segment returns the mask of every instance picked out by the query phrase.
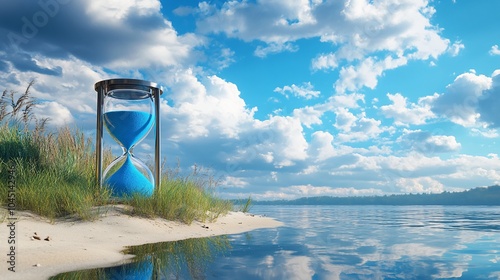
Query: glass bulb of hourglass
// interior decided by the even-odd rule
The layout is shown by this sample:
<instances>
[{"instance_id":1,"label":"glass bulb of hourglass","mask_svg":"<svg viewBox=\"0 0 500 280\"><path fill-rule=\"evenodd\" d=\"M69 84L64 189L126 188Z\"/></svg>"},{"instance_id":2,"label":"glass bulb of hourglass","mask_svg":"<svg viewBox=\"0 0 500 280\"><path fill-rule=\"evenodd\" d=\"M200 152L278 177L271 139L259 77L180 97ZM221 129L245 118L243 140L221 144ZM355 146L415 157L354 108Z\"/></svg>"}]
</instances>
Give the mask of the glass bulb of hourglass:
<instances>
[{"instance_id":1,"label":"glass bulb of hourglass","mask_svg":"<svg viewBox=\"0 0 500 280\"><path fill-rule=\"evenodd\" d=\"M103 118L105 127L116 142L120 144L124 153L111 163L104 172L104 184L111 188L113 196L122 196L133 195L135 192L145 196L152 196L154 188L154 179L153 175L146 165L133 156L132 150L139 142L145 138L153 126L154 122L154 116L152 108L152 101L149 95L139 91L123 90L112 92L105 97L109 98L105 101Z\"/></svg>"}]
</instances>

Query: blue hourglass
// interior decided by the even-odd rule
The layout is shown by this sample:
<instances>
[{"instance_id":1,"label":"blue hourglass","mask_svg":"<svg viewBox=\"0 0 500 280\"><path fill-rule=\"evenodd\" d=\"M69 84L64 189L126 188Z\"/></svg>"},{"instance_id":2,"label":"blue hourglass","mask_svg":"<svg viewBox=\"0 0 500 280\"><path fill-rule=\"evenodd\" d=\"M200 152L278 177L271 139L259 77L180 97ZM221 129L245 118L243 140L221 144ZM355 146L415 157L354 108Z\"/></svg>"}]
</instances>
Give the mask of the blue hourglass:
<instances>
[{"instance_id":1,"label":"blue hourglass","mask_svg":"<svg viewBox=\"0 0 500 280\"><path fill-rule=\"evenodd\" d=\"M98 141L98 178L100 184L110 188L114 197L130 196L136 193L145 196L151 196L158 186L159 174L159 144L158 133L159 129L158 107L159 90L146 81L127 79L117 79L98 82L95 86L102 99L98 101ZM156 178L148 167L140 160L134 156L133 150L148 134L156 123L157 128L156 132ZM122 154L118 157L101 173L102 167L102 124L110 135L122 148Z\"/></svg>"}]
</instances>

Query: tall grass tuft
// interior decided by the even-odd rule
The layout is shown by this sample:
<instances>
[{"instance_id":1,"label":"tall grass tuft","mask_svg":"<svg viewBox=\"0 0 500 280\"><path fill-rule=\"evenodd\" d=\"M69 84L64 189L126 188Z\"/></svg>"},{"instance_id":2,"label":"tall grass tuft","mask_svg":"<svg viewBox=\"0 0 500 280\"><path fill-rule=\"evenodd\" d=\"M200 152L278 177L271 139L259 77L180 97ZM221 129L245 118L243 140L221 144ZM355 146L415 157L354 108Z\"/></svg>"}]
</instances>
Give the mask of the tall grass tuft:
<instances>
[{"instance_id":1,"label":"tall grass tuft","mask_svg":"<svg viewBox=\"0 0 500 280\"><path fill-rule=\"evenodd\" d=\"M251 197L247 197L249 198L241 205L240 210L241 212L245 213L249 212L252 205L252 201Z\"/></svg>"},{"instance_id":2,"label":"tall grass tuft","mask_svg":"<svg viewBox=\"0 0 500 280\"><path fill-rule=\"evenodd\" d=\"M206 188L202 186L195 180L186 180L186 178L166 178L162 180L160 190L151 197L146 197L138 195L132 196L128 202L133 208L133 214L149 217L161 217L170 220L178 220L188 224L192 223L194 220L203 221L212 221L216 219L221 215L225 214L232 209L232 204L227 200L217 198Z\"/></svg>"},{"instance_id":3,"label":"tall grass tuft","mask_svg":"<svg viewBox=\"0 0 500 280\"><path fill-rule=\"evenodd\" d=\"M61 128L55 133L46 132L45 127L47 119L40 120L35 117L32 110L37 104L36 100L30 96L30 89L33 84L32 80L24 92L16 100L16 93L4 91L0 103L0 188L7 188L7 169L11 166L15 166L15 184L16 206L17 210L29 210L37 214L53 219L64 216L73 215L83 219L89 219L93 217L92 207L102 205L109 199L109 191L98 192L95 183L94 168L95 164L92 141L84 136L83 132L67 127ZM0 200L3 206L7 204L7 196L2 196Z\"/></svg>"},{"instance_id":4,"label":"tall grass tuft","mask_svg":"<svg viewBox=\"0 0 500 280\"><path fill-rule=\"evenodd\" d=\"M7 170L14 165L15 169L16 210L28 210L51 219L70 215L82 219L92 219L96 217L94 207L112 203L111 192L105 188L99 188L96 182L95 169L95 150L92 140L84 135L80 130L63 127L54 133L45 131L46 119L38 120L32 110L37 104L30 94L30 88L34 85L32 80L24 92L16 100L16 92L4 90L0 102L0 191L7 194L8 180ZM160 191L150 198L134 196L123 202L133 206L133 214L149 217L158 217L190 223L194 220L213 220L233 208L230 202L216 198L209 189L216 182L210 177L205 177L195 168L193 174L184 178L173 176L172 170L165 170ZM103 156L104 163L110 163L113 158L110 149L105 149ZM8 195L0 197L1 206L7 206Z\"/></svg>"}]
</instances>

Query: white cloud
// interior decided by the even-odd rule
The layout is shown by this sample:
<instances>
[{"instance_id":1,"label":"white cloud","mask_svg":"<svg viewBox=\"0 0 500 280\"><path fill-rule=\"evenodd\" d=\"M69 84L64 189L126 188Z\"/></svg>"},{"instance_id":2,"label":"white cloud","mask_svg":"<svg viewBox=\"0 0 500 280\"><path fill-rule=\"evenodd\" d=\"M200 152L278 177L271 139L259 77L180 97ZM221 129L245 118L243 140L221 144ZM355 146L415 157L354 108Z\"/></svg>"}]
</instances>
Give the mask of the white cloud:
<instances>
[{"instance_id":1,"label":"white cloud","mask_svg":"<svg viewBox=\"0 0 500 280\"><path fill-rule=\"evenodd\" d=\"M296 185L281 189L281 191L290 193L296 197L322 196L335 196L340 197L353 196L357 196L380 195L380 191L375 189L366 189L344 188L339 188L324 186L314 186L310 184L305 185Z\"/></svg>"},{"instance_id":2,"label":"white cloud","mask_svg":"<svg viewBox=\"0 0 500 280\"><path fill-rule=\"evenodd\" d=\"M337 115L337 119L335 125L341 132L337 136L338 140L342 142L353 142L366 141L372 139L376 139L386 129L381 127L381 121L371 118L367 118L364 112L358 116L354 116L353 114L346 110L338 110Z\"/></svg>"},{"instance_id":3,"label":"white cloud","mask_svg":"<svg viewBox=\"0 0 500 280\"><path fill-rule=\"evenodd\" d=\"M218 10L213 6L197 23L198 30L205 33L223 33L230 37L248 42L256 40L267 43L268 47L259 46L255 53L260 56L282 51L297 51L291 44L301 39L318 39L322 42L334 44L332 51L317 56L312 62L312 69L334 69L342 65L341 75L336 84L337 91L356 90L362 87L374 88L383 72L406 64L408 60L425 60L431 58L435 59L449 49L453 56L463 47L459 41L450 46L450 41L441 37L439 29L431 24L430 20L435 11L427 1L418 1L408 0L395 2L390 0L371 2L366 1L322 2L273 0L275 1L241 2L226 2ZM384 59L379 59L371 54L386 52ZM253 20L258 17L258 21Z\"/></svg>"},{"instance_id":4,"label":"white cloud","mask_svg":"<svg viewBox=\"0 0 500 280\"><path fill-rule=\"evenodd\" d=\"M318 97L320 95L320 91L315 91L313 85L309 82L305 83L304 83L300 86L293 84L290 86L284 86L283 88L277 87L274 90L274 92L277 92L282 94L288 98L288 93L290 93L297 97L305 98L307 100Z\"/></svg>"},{"instance_id":5,"label":"white cloud","mask_svg":"<svg viewBox=\"0 0 500 280\"><path fill-rule=\"evenodd\" d=\"M32 55L40 65L47 68L52 68L57 66L62 68L60 75L46 75L42 73L27 71L20 71L12 67L9 68L10 76L0 76L0 83L9 89L22 93L30 80L36 81L31 89L32 96L40 102L36 109L38 117L44 116L50 118L48 125L54 127L69 123L73 123L74 119L78 120L78 125L82 130L86 131L95 129L96 98L96 93L93 87L95 82L110 77L102 69L74 57L70 57L65 59L50 58L39 55Z\"/></svg>"},{"instance_id":6,"label":"white cloud","mask_svg":"<svg viewBox=\"0 0 500 280\"><path fill-rule=\"evenodd\" d=\"M228 67L233 63L235 62L235 59L233 58L235 54L231 49L227 48L221 48L220 50L220 54L215 61L217 69L224 69Z\"/></svg>"},{"instance_id":7,"label":"white cloud","mask_svg":"<svg viewBox=\"0 0 500 280\"><path fill-rule=\"evenodd\" d=\"M471 128L471 134L474 135L479 135L486 138L496 138L500 136L497 130L495 129L489 129L475 128Z\"/></svg>"},{"instance_id":8,"label":"white cloud","mask_svg":"<svg viewBox=\"0 0 500 280\"><path fill-rule=\"evenodd\" d=\"M56 127L66 125L72 124L74 122L74 118L71 113L66 107L59 103L54 101L46 102L38 104L33 110L34 115L39 119L43 119L48 118L48 124Z\"/></svg>"},{"instance_id":9,"label":"white cloud","mask_svg":"<svg viewBox=\"0 0 500 280\"><path fill-rule=\"evenodd\" d=\"M291 52L295 52L299 51L297 46L290 43L270 43L264 47L260 46L258 46L254 52L255 56L263 58L270 54L280 53L286 51Z\"/></svg>"},{"instance_id":10,"label":"white cloud","mask_svg":"<svg viewBox=\"0 0 500 280\"><path fill-rule=\"evenodd\" d=\"M433 135L429 132L418 130L413 130L415 131L405 129L402 135L398 138L398 142L405 148L428 154L436 153L451 152L456 151L461 148L461 144L456 142L455 136Z\"/></svg>"},{"instance_id":11,"label":"white cloud","mask_svg":"<svg viewBox=\"0 0 500 280\"><path fill-rule=\"evenodd\" d=\"M361 48L369 51L380 50L399 51L403 49L415 49L413 56L423 58L430 56L436 57L447 48L448 41L439 37L437 28L433 27L429 20L435 12L426 1L413 1L407 0L402 2L380 1L375 3L362 1L345 1L343 5L320 2L300 1L293 2L278 0L254 3L242 2L227 2L219 10L208 13L206 17L199 21L198 28L205 32L224 32L229 36L239 38L246 41L259 40L266 42L281 42L294 41L302 38L321 37L323 41L331 41L335 43L344 43L350 47ZM260 21L253 20L258 13Z\"/></svg>"},{"instance_id":12,"label":"white cloud","mask_svg":"<svg viewBox=\"0 0 500 280\"><path fill-rule=\"evenodd\" d=\"M364 95L359 93L351 93L349 94L336 94L330 97L326 103L325 104L326 110L335 111L335 109L340 107L351 108L356 108L360 107L359 102L360 101L364 102Z\"/></svg>"},{"instance_id":13,"label":"white cloud","mask_svg":"<svg viewBox=\"0 0 500 280\"><path fill-rule=\"evenodd\" d=\"M490 50L489 53L491 55L500 55L500 50L498 46L499 45L493 45Z\"/></svg>"},{"instance_id":14,"label":"white cloud","mask_svg":"<svg viewBox=\"0 0 500 280\"><path fill-rule=\"evenodd\" d=\"M483 94L483 91L489 89L492 84L491 78L481 75L476 75L475 73L469 72L457 76L453 83L447 86L445 93L436 96L430 103L433 112L437 114L442 115L448 118L453 122L466 127L473 127L479 125L479 120L481 113L477 111L478 102Z\"/></svg>"},{"instance_id":15,"label":"white cloud","mask_svg":"<svg viewBox=\"0 0 500 280\"><path fill-rule=\"evenodd\" d=\"M322 124L322 122L321 118L323 114L324 113L312 107L308 106L307 106L303 108L294 109L293 112L293 117L299 119L302 124L311 129L312 125L318 125Z\"/></svg>"},{"instance_id":16,"label":"white cloud","mask_svg":"<svg viewBox=\"0 0 500 280\"><path fill-rule=\"evenodd\" d=\"M438 174L440 175L450 173L454 173L455 169L455 165L448 162L436 156L429 157L420 153L415 152L411 152L403 156L399 156L390 155L386 157L377 157L377 161L380 166L382 171L394 175L395 178L411 178L431 176Z\"/></svg>"},{"instance_id":17,"label":"white cloud","mask_svg":"<svg viewBox=\"0 0 500 280\"><path fill-rule=\"evenodd\" d=\"M449 160L449 164L457 166L457 172L450 173L447 177L451 180L455 180L458 182L465 180L473 181L476 186L483 183L483 186L498 184L500 183L500 160L496 154L490 154L486 156L481 156L461 155L455 159Z\"/></svg>"},{"instance_id":18,"label":"white cloud","mask_svg":"<svg viewBox=\"0 0 500 280\"><path fill-rule=\"evenodd\" d=\"M458 41L449 46L449 48L448 52L453 56L457 56L460 52L462 50L466 47L465 46L461 41Z\"/></svg>"},{"instance_id":19,"label":"white cloud","mask_svg":"<svg viewBox=\"0 0 500 280\"><path fill-rule=\"evenodd\" d=\"M380 108L385 117L389 118L393 118L396 125L405 126L412 124L425 124L427 120L435 117L434 113L431 111L431 107L428 105L429 99L427 98L420 98L417 104L413 103L407 104L407 98L403 96L399 93L393 94L388 93L387 96L393 104L381 106Z\"/></svg>"},{"instance_id":20,"label":"white cloud","mask_svg":"<svg viewBox=\"0 0 500 280\"><path fill-rule=\"evenodd\" d=\"M240 93L235 84L226 81L216 76L209 76L200 80L196 77L191 69L183 71L178 71L172 74L167 78L171 88L169 96L173 101L173 107L166 105L161 107L164 111L164 115L169 117L168 122L173 126L173 130L168 133L170 139L183 139L186 137L190 137L194 138L202 136L207 136L212 133L219 133L225 137L234 138L244 129L245 125L250 125L253 119L253 115L256 109L250 109L246 108L245 101L240 97Z\"/></svg>"},{"instance_id":21,"label":"white cloud","mask_svg":"<svg viewBox=\"0 0 500 280\"><path fill-rule=\"evenodd\" d=\"M313 59L312 63L312 67L314 70L329 69L335 69L339 66L339 62L335 53L331 53L329 54L324 54L320 55L314 59Z\"/></svg>"},{"instance_id":22,"label":"white cloud","mask_svg":"<svg viewBox=\"0 0 500 280\"><path fill-rule=\"evenodd\" d=\"M246 186L250 185L244 179L236 177L230 176L226 176L222 182L219 183L225 187L242 188L248 187Z\"/></svg>"},{"instance_id":23,"label":"white cloud","mask_svg":"<svg viewBox=\"0 0 500 280\"><path fill-rule=\"evenodd\" d=\"M141 1L129 0L121 1L123 0L111 0L106 2L100 1L90 1L85 12L88 14L96 14L100 16L95 18L96 21L105 21L109 22L115 21L119 23L127 18L131 14L136 14L142 16L146 16L157 15L158 11L160 10L161 6L160 2L153 0L145 0Z\"/></svg>"},{"instance_id":24,"label":"white cloud","mask_svg":"<svg viewBox=\"0 0 500 280\"><path fill-rule=\"evenodd\" d=\"M0 31L1 37L17 36L24 40L18 43L12 42L9 52L14 48L21 53L32 54L31 50L35 49L42 55L52 58L59 58L72 56L95 65L124 71L155 66L168 67L189 63L194 48L205 43L202 38L190 33L178 35L171 23L162 16L160 1L154 0L101 1L97 0L90 1L73 1L69 4L59 5L57 10L49 19L47 24L38 28L33 36L27 36L17 21L11 23ZM9 12L11 17L20 19L26 15L24 11L39 10L38 1L23 3L13 3L9 9L3 9L3 12ZM0 12L0 16L6 16Z\"/></svg>"},{"instance_id":25,"label":"white cloud","mask_svg":"<svg viewBox=\"0 0 500 280\"><path fill-rule=\"evenodd\" d=\"M491 185L500 181L500 161L497 155L479 156L458 155L445 159L434 156L430 157L421 153L413 152L405 153L396 157L393 152L388 155L370 150L337 145L333 147L334 137L326 131L314 135L308 150L309 157L308 166L300 170L280 170L274 181L270 179L268 172L262 173L250 170L243 172L253 190L252 199L292 199L300 197L306 194L312 196L316 193L339 196L346 195L373 195L397 193L438 193L444 191L460 191L471 188ZM240 192L224 193L225 196L239 198L248 196ZM293 190L287 187L294 187Z\"/></svg>"},{"instance_id":26,"label":"white cloud","mask_svg":"<svg viewBox=\"0 0 500 280\"><path fill-rule=\"evenodd\" d=\"M268 151L273 151L275 161L274 163L275 167L293 166L295 161L301 161L307 159L307 152L308 144L303 135L303 130L301 124L297 119L289 117L274 116L269 119L264 121L256 121L254 124L255 133L266 133L270 136L267 141L254 147L261 152L259 153L264 153Z\"/></svg>"},{"instance_id":27,"label":"white cloud","mask_svg":"<svg viewBox=\"0 0 500 280\"><path fill-rule=\"evenodd\" d=\"M248 109L235 84L226 81L216 76L199 77L191 70L173 72L166 78L170 86L169 95L171 102L162 104L163 140L170 142L164 145L172 147L168 152L178 155L181 150L182 156L192 160L201 159L207 164L226 171L230 174L240 169L266 169L271 170L288 166L293 166L307 158L307 150L308 144L304 137L301 122L298 117L282 116L272 116L262 121L254 118L256 108Z\"/></svg>"},{"instance_id":28,"label":"white cloud","mask_svg":"<svg viewBox=\"0 0 500 280\"><path fill-rule=\"evenodd\" d=\"M285 187L281 187L274 191L273 190L264 192L265 193L252 195L252 199L261 200L290 199L296 199L302 197L327 196L343 197L352 196L365 196L382 195L383 193L378 189L371 188L365 189L359 189L352 187L338 187L320 186L316 186L309 184L304 185L294 185ZM232 197L244 197L244 194L237 194Z\"/></svg>"},{"instance_id":29,"label":"white cloud","mask_svg":"<svg viewBox=\"0 0 500 280\"><path fill-rule=\"evenodd\" d=\"M401 189L401 192L406 193L440 193L444 191L444 188L443 184L429 177L423 178L401 178L395 181L397 187Z\"/></svg>"},{"instance_id":30,"label":"white cloud","mask_svg":"<svg viewBox=\"0 0 500 280\"><path fill-rule=\"evenodd\" d=\"M493 128L500 128L500 117L498 113L498 109L500 105L500 71L496 70L492 75L490 88L481 87L480 89L483 89L482 94L479 98L477 110L479 114L479 119L487 124L488 127Z\"/></svg>"},{"instance_id":31,"label":"white cloud","mask_svg":"<svg viewBox=\"0 0 500 280\"><path fill-rule=\"evenodd\" d=\"M355 91L363 87L367 87L373 90L377 85L378 81L378 77L382 75L384 71L396 68L407 64L407 60L405 57L393 58L388 56L383 60L377 60L373 57L369 57L365 59L358 64L344 67L340 70L340 78L335 84L335 88L338 93L343 93L347 90L351 91Z\"/></svg>"},{"instance_id":32,"label":"white cloud","mask_svg":"<svg viewBox=\"0 0 500 280\"><path fill-rule=\"evenodd\" d=\"M309 145L308 150L309 158L316 161L323 161L335 155L334 147L333 147L332 143L334 139L333 135L328 132L321 131L317 131L312 134L312 138Z\"/></svg>"},{"instance_id":33,"label":"white cloud","mask_svg":"<svg viewBox=\"0 0 500 280\"><path fill-rule=\"evenodd\" d=\"M354 115L354 114L350 112L347 108L338 108L336 111L336 121L334 125L336 128L342 131L350 131L351 128L355 123L357 119Z\"/></svg>"}]
</instances>

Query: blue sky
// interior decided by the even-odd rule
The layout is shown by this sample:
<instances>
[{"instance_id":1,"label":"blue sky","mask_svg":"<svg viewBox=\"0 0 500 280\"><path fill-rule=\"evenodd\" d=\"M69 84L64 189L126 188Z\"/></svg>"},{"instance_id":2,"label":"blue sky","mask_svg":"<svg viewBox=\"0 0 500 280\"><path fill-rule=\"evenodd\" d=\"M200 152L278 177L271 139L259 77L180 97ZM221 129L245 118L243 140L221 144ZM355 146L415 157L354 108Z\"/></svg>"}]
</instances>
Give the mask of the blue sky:
<instances>
[{"instance_id":1,"label":"blue sky","mask_svg":"<svg viewBox=\"0 0 500 280\"><path fill-rule=\"evenodd\" d=\"M496 184L500 181L499 137L500 117L496 112L500 101L500 19L496 14L500 7L499 1L350 0L184 1L129 0L121 1L42 0L38 1L3 1L0 6L0 82L2 88L22 92L30 80L36 79L32 94L41 101L36 111L39 117L49 117L52 130L63 125L77 126L93 138L95 131L95 93L92 86L99 80L121 77L151 80L164 86L161 109L163 156L173 169L178 163L185 173L195 166L203 168L221 180L217 191L226 198L282 199L322 195L346 196L457 191ZM135 149L141 157L151 152L151 136Z\"/></svg>"}]
</instances>

